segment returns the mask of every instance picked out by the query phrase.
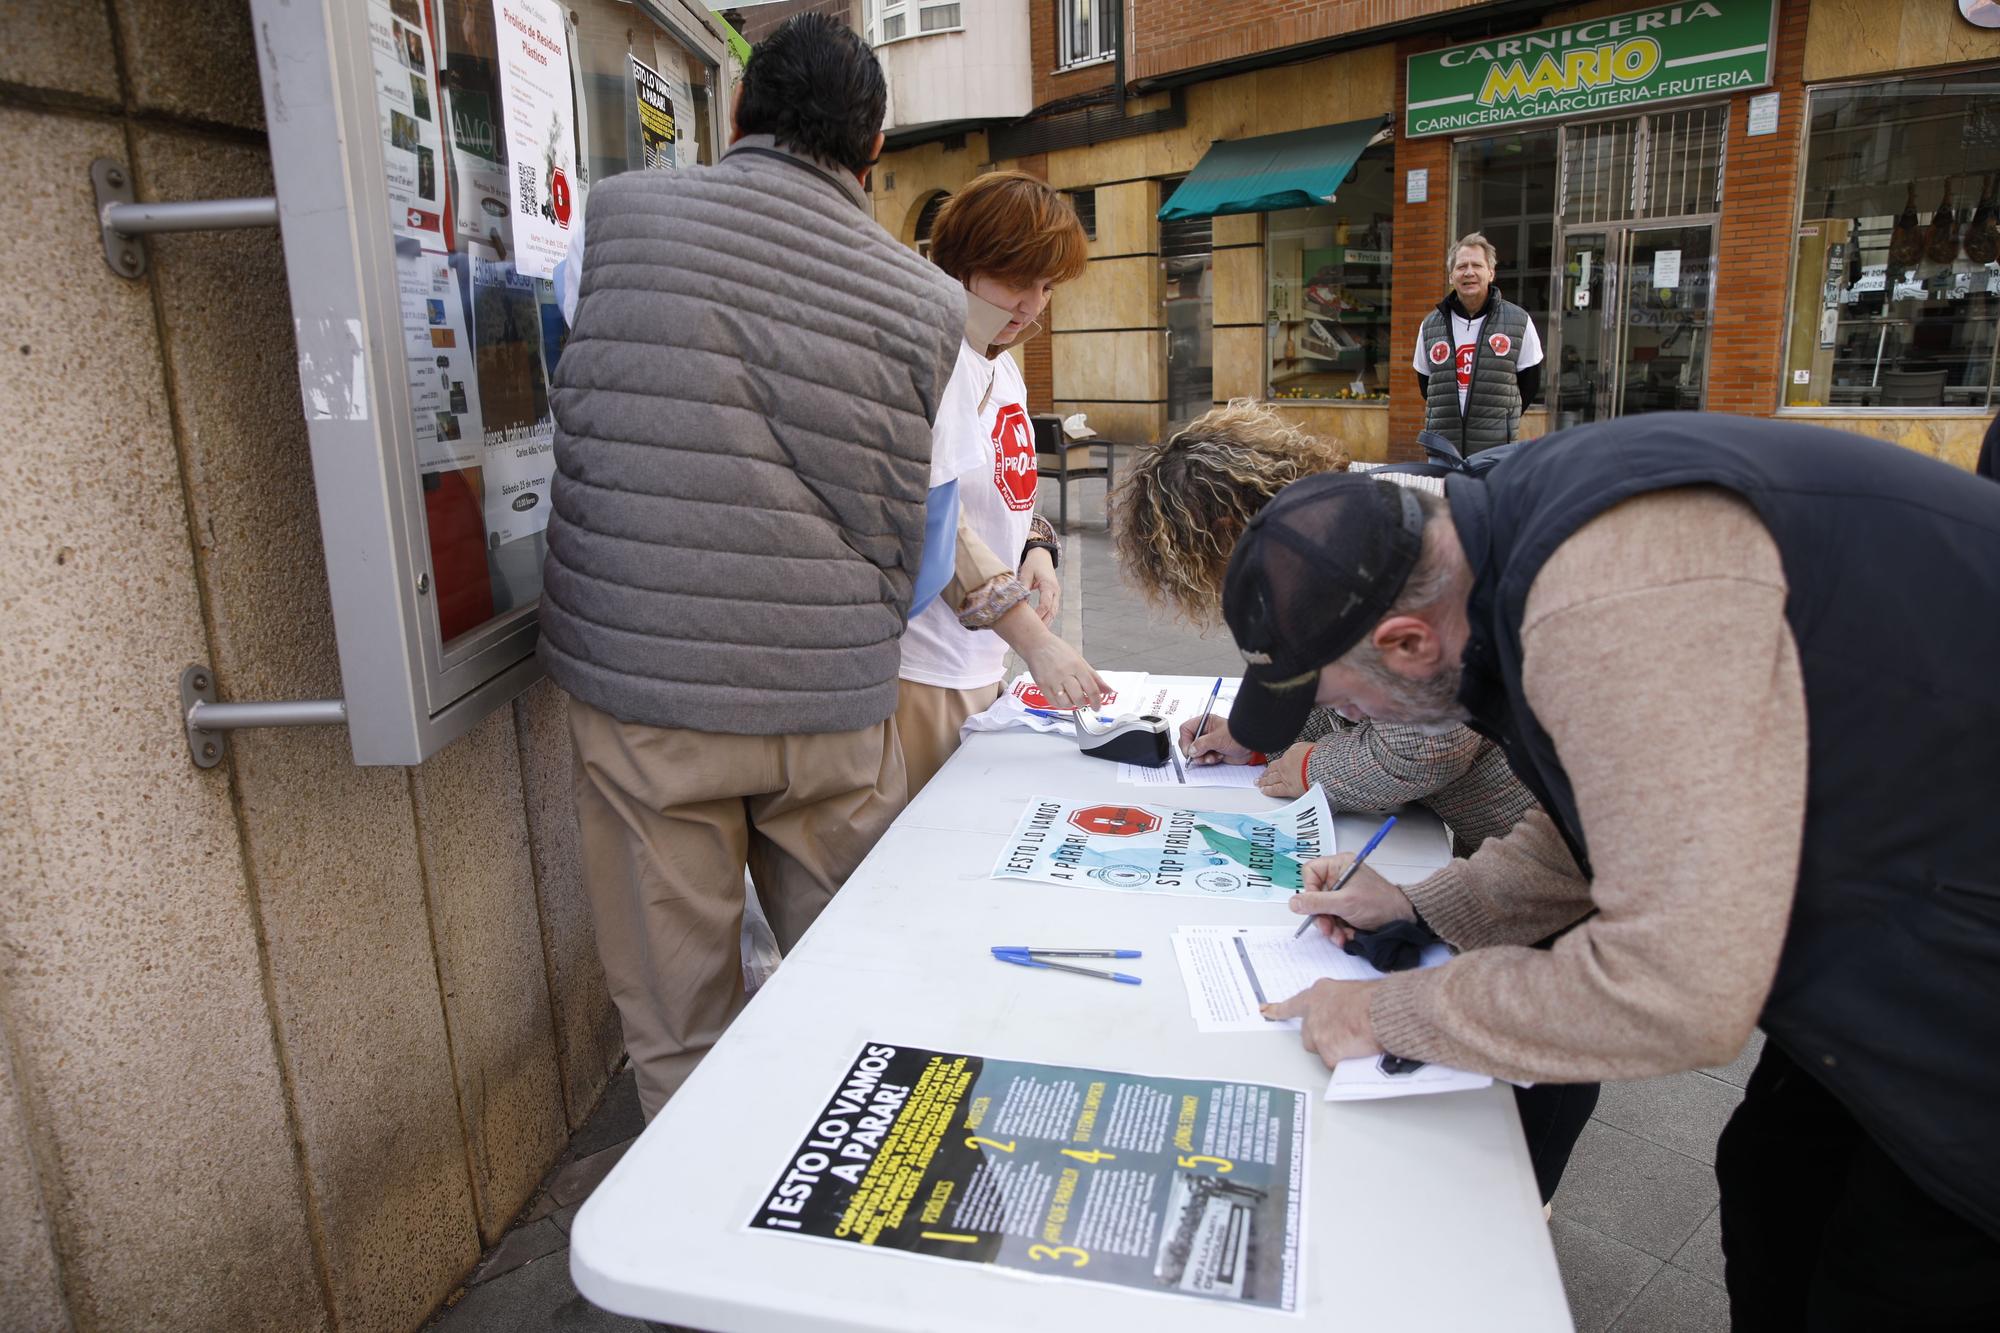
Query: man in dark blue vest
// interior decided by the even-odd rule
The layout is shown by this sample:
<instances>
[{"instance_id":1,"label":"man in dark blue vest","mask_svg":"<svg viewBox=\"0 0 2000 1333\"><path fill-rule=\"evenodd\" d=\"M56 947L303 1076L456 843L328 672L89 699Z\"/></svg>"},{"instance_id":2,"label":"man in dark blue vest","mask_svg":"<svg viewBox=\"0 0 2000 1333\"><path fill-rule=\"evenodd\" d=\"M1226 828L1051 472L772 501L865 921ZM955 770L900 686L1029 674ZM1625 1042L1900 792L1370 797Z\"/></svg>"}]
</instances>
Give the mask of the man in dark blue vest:
<instances>
[{"instance_id":1,"label":"man in dark blue vest","mask_svg":"<svg viewBox=\"0 0 2000 1333\"><path fill-rule=\"evenodd\" d=\"M1715 415L1661 414L1566 431L1529 446L1482 477L1449 477L1444 501L1347 473L1309 478L1283 490L1238 542L1226 580L1224 614L1249 667L1228 727L1243 745L1273 749L1315 704L1409 726L1469 724L1498 740L1542 809L1426 881L1399 888L1362 868L1342 892L1297 895L1336 937L1418 916L1463 952L1443 967L1369 983L1322 982L1269 1011L1303 1018L1306 1045L1327 1061L1382 1051L1537 1083L1640 1078L1729 1062L1759 1024L1769 1041L1716 1153L1727 1282L1738 1327L2000 1328L2000 897L2000 692L2000 490L1898 447L1801 425ZM1343 855L1307 867L1309 890L1345 867Z\"/></svg>"},{"instance_id":2,"label":"man in dark blue vest","mask_svg":"<svg viewBox=\"0 0 2000 1333\"><path fill-rule=\"evenodd\" d=\"M1498 251L1481 233L1473 232L1454 243L1447 263L1453 288L1421 323L1413 363L1425 402L1425 429L1446 435L1464 456L1514 440L1523 409L1538 393L1544 354L1538 333L1527 310L1504 299L1494 285Z\"/></svg>"}]
</instances>

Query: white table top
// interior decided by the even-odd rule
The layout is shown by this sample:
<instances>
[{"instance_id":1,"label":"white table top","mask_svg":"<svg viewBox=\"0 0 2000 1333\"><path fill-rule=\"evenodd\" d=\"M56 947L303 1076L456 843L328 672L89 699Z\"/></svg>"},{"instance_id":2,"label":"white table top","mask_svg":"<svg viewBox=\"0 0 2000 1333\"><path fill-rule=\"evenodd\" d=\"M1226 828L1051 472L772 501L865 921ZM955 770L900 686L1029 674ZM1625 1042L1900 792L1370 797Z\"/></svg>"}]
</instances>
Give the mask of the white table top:
<instances>
[{"instance_id":1,"label":"white table top","mask_svg":"<svg viewBox=\"0 0 2000 1333\"><path fill-rule=\"evenodd\" d=\"M1569 1313L1509 1089L1338 1105L1321 1100L1328 1073L1291 1032L1204 1035L1196 1032L1169 938L1182 925L1292 922L1284 906L992 880L988 873L1031 795L1179 804L1181 790L1118 784L1114 766L1084 757L1062 736L976 734L907 809L721 1041L583 1207L571 1232L571 1273L584 1296L616 1312L723 1333L802 1330L1120 1328L1227 1330L1297 1326L1299 1315L837 1245L746 1228L860 1046L869 1040L967 1054L1170 1076L1237 1080L1304 1089L1311 1097L1302 1315L1314 1328L1568 1329ZM987 956L990 945L1026 942L1140 947L1143 960L1115 964L1146 979L1136 988L1000 964ZM1431 860L1444 835L1435 821L1414 810L1373 859L1391 867L1399 836L1409 861ZM1250 789L1189 789L1190 804L1220 810L1262 811L1278 804ZM1358 846L1378 821L1342 816L1339 846Z\"/></svg>"}]
</instances>

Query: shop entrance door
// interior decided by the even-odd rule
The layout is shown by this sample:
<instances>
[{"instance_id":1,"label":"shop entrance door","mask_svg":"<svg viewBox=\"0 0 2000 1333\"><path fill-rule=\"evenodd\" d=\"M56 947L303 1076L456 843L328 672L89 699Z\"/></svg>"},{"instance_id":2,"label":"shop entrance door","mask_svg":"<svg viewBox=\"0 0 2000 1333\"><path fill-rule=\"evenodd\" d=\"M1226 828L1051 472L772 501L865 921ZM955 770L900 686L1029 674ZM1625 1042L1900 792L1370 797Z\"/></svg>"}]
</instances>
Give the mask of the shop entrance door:
<instances>
[{"instance_id":1,"label":"shop entrance door","mask_svg":"<svg viewBox=\"0 0 2000 1333\"><path fill-rule=\"evenodd\" d=\"M1555 366L1547 381L1557 429L1610 417L1652 411L1701 410L1705 404L1716 244L1714 223L1688 225L1630 225L1571 229L1565 233Z\"/></svg>"}]
</instances>

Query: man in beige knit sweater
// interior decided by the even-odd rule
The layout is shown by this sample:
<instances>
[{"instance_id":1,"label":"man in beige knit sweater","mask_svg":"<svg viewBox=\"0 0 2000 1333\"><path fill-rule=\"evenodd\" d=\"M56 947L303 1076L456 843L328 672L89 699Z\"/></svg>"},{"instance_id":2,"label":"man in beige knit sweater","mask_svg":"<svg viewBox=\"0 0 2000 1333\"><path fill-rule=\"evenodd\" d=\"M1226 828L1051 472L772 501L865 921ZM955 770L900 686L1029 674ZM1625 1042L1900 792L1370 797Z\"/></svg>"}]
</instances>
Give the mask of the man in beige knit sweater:
<instances>
[{"instance_id":1,"label":"man in beige knit sweater","mask_svg":"<svg viewBox=\"0 0 2000 1333\"><path fill-rule=\"evenodd\" d=\"M1354 476L1313 477L1283 491L1239 542L1228 574L1224 613L1250 667L1229 728L1246 745L1282 743L1311 706L1417 726L1468 723L1498 739L1544 809L1426 881L1400 889L1363 867L1339 895L1308 891L1293 902L1339 936L1418 916L1462 952L1444 967L1368 983L1322 982L1268 1012L1303 1019L1305 1045L1327 1062L1382 1051L1533 1082L1639 1078L1730 1061L1760 1021L1771 1041L1718 1151L1727 1278L1738 1327L1994 1327L2000 1251L2000 1152L1989 1135L2000 1090L2000 770L1991 751L2000 721L1989 665L2000 658L2000 495L1939 464L1853 437L1775 422L1673 415L1591 427L1536 442L1483 478L1451 477L1444 503ZM1328 883L1349 857L1308 866L1307 887ZM1551 950L1525 947L1569 926Z\"/></svg>"}]
</instances>

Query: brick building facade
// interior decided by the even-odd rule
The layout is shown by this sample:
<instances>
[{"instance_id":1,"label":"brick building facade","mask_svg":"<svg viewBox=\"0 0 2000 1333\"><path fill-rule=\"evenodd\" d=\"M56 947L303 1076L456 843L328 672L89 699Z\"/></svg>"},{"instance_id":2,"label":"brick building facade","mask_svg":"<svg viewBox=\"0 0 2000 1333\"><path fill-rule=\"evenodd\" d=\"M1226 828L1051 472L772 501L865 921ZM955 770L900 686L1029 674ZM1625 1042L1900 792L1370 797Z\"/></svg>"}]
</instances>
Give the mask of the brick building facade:
<instances>
[{"instance_id":1,"label":"brick building facade","mask_svg":"<svg viewBox=\"0 0 2000 1333\"><path fill-rule=\"evenodd\" d=\"M2000 133L1976 107L2000 57L2000 34L1963 22L1949 4L1888 0L1864 14L1832 0L1768 0L1768 76L1563 116L1541 114L1465 132L1411 134L1410 59L1482 43L1535 55L1527 36L1585 23L1587 32L1660 32L1741 5L1743 0L1642 5L1616 0L1573 6L1461 0L1210 0L1123 0L1115 52L1063 67L1061 25L1078 17L1071 0L1032 0L1033 112L1023 120L885 156L893 187L876 189L877 217L904 236L925 202L994 166L1021 166L1091 200L1098 226L1088 273L1056 295L1049 330L1026 357L1038 407L1084 412L1114 439L1159 439L1185 419L1193 399L1265 398L1362 458L1411 457L1424 410L1410 364L1418 323L1445 292L1445 249L1455 234L1494 226L1481 201L1518 187L1519 206L1502 210L1501 289L1531 306L1550 358L1541 402L1523 416L1523 435L1605 415L1670 407L1807 417L1885 438L1969 466L1993 408L2000 274L1979 243L1944 254L1954 237L1994 225L1972 204L2000 163ZM1382 127L1326 203L1162 226L1157 213L1216 145L1303 131L1353 135ZM1630 181L1632 207L1593 232L1573 193L1580 165L1615 142L1632 162L1673 159L1714 174L1698 197L1642 207L1639 198L1661 182ZM1927 120L1969 122L1963 142L1927 133ZM1666 54L1695 72L1730 53ZM1866 106L1896 106L1884 128L1865 129ZM1938 258L1903 262L1925 236ZM1656 259L1671 286L1643 287ZM1691 158L1681 133L1705 135ZM1207 246L1200 268L1180 251Z\"/></svg>"}]
</instances>

